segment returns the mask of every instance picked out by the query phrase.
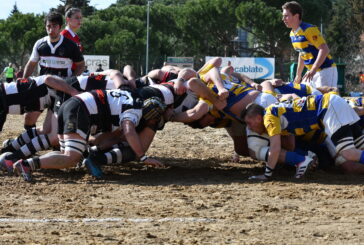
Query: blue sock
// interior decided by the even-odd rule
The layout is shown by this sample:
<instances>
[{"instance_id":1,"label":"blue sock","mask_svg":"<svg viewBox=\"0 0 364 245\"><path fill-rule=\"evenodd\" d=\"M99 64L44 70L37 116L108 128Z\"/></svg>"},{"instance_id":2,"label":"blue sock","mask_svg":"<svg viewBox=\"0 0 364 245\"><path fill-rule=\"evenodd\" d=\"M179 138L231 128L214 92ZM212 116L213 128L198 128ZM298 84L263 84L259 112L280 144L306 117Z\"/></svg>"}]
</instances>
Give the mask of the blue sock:
<instances>
[{"instance_id":1,"label":"blue sock","mask_svg":"<svg viewBox=\"0 0 364 245\"><path fill-rule=\"evenodd\" d=\"M364 151L362 151L361 156L359 161L360 163L364 164Z\"/></svg>"},{"instance_id":2,"label":"blue sock","mask_svg":"<svg viewBox=\"0 0 364 245\"><path fill-rule=\"evenodd\" d=\"M305 156L299 154L295 152L291 152L290 151L286 152L285 163L286 164L291 166L295 166L299 163L305 160Z\"/></svg>"}]
</instances>

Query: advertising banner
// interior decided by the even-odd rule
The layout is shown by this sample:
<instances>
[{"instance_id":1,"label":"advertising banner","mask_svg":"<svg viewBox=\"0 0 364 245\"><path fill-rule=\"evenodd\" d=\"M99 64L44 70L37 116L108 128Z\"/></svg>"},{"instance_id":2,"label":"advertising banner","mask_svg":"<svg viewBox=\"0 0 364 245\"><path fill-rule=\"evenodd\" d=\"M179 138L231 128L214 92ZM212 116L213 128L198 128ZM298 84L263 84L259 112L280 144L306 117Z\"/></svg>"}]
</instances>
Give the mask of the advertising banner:
<instances>
[{"instance_id":1,"label":"advertising banner","mask_svg":"<svg viewBox=\"0 0 364 245\"><path fill-rule=\"evenodd\" d=\"M275 58L265 58L245 57L247 58L241 57L222 57L222 67L227 65L229 61L234 68L235 72L242 73L252 79L273 79L275 72ZM215 57L207 56L205 57L206 62Z\"/></svg>"},{"instance_id":2,"label":"advertising banner","mask_svg":"<svg viewBox=\"0 0 364 245\"><path fill-rule=\"evenodd\" d=\"M90 72L94 72L99 68L99 64L101 64L102 69L105 70L109 69L109 64L110 64L109 60L109 56L97 55L84 55L85 63L85 65Z\"/></svg>"},{"instance_id":3,"label":"advertising banner","mask_svg":"<svg viewBox=\"0 0 364 245\"><path fill-rule=\"evenodd\" d=\"M166 65L171 65L176 66L182 68L193 68L194 62L194 61L193 57L167 57Z\"/></svg>"}]
</instances>

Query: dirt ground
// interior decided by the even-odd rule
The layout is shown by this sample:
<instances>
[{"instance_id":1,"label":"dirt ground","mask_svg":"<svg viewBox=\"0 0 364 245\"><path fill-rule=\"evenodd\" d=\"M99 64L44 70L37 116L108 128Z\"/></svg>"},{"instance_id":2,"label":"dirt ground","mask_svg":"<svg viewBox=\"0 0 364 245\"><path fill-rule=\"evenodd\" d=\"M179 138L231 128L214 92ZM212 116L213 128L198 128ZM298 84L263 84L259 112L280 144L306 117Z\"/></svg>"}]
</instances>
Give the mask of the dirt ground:
<instances>
[{"instance_id":1,"label":"dirt ground","mask_svg":"<svg viewBox=\"0 0 364 245\"><path fill-rule=\"evenodd\" d=\"M0 176L0 244L360 244L364 243L363 225L364 211L363 176L346 176L334 171L327 172L319 171L312 172L302 180L293 179L294 169L283 169L275 173L275 180L264 183L250 182L247 177L263 172L263 164L245 158L239 163L231 163L232 143L224 130L205 129L201 130L194 130L180 124L167 124L165 130L158 133L148 154L156 157L169 166L164 169L146 168L134 162L123 166L110 166L105 169L106 177L102 180L95 180L82 170L54 171L43 171L35 173L35 183L26 183L18 177ZM20 133L22 126L22 118L17 116L10 116L0 137L1 141Z\"/></svg>"}]
</instances>

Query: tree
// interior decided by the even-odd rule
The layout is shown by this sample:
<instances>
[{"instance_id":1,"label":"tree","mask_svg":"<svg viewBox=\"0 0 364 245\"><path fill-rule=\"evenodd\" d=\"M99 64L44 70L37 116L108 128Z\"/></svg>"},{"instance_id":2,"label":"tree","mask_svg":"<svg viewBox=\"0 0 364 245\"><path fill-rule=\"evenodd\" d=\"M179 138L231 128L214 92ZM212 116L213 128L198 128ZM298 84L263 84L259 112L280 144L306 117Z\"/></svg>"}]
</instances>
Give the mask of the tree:
<instances>
[{"instance_id":1,"label":"tree","mask_svg":"<svg viewBox=\"0 0 364 245\"><path fill-rule=\"evenodd\" d=\"M235 14L235 9L237 6L234 1L224 0L190 0L192 1L187 1L185 5L182 5L176 20L177 24L181 31L181 40L184 44L184 54L188 56L196 56L202 59L205 55L218 56L229 56L233 54L232 41L236 35L237 31L237 20Z\"/></svg>"},{"instance_id":2,"label":"tree","mask_svg":"<svg viewBox=\"0 0 364 245\"><path fill-rule=\"evenodd\" d=\"M64 14L67 6L74 7L81 9L83 16L88 16L93 14L96 10L93 6L90 6L90 0L59 0L64 4L57 5L59 6L55 9L51 9L51 10L55 10L60 13Z\"/></svg>"},{"instance_id":3,"label":"tree","mask_svg":"<svg viewBox=\"0 0 364 245\"><path fill-rule=\"evenodd\" d=\"M19 11L16 3L15 3L11 12L10 15L11 16L15 14L17 14L21 12Z\"/></svg>"},{"instance_id":4,"label":"tree","mask_svg":"<svg viewBox=\"0 0 364 245\"><path fill-rule=\"evenodd\" d=\"M363 32L363 27L362 18L356 14L360 8L359 2L363 3L361 7L363 9L364 1L359 1L357 2L349 0L335 0L331 14L330 24L327 30L327 40L330 45L330 49L333 56L337 62L339 61L346 64L345 71L345 82L349 90L353 90L358 84L358 73L363 70L364 64L364 57L361 45L363 45L360 39L360 36Z\"/></svg>"},{"instance_id":5,"label":"tree","mask_svg":"<svg viewBox=\"0 0 364 245\"><path fill-rule=\"evenodd\" d=\"M2 34L0 37L0 45L2 48L0 52L1 61L2 63L10 61L13 63L20 65L24 65L27 57L31 52L34 44L38 39L46 34L44 26L43 21L44 16L38 15L17 13L11 16L5 20L0 22L0 31Z\"/></svg>"},{"instance_id":6,"label":"tree","mask_svg":"<svg viewBox=\"0 0 364 245\"><path fill-rule=\"evenodd\" d=\"M364 10L364 0L348 0L348 2L350 5L352 10L353 16L358 24L359 24L359 27L362 33L364 33L364 14L363 16Z\"/></svg>"}]
</instances>

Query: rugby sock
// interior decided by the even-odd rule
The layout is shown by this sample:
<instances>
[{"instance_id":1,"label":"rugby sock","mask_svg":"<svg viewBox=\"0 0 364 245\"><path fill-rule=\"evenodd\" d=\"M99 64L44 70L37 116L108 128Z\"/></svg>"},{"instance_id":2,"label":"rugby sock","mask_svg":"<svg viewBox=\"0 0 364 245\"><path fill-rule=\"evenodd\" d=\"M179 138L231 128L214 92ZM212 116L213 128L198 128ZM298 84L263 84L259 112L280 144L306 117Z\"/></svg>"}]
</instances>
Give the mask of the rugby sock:
<instances>
[{"instance_id":1,"label":"rugby sock","mask_svg":"<svg viewBox=\"0 0 364 245\"><path fill-rule=\"evenodd\" d=\"M362 151L359 162L363 164L364 164L364 151Z\"/></svg>"},{"instance_id":2,"label":"rugby sock","mask_svg":"<svg viewBox=\"0 0 364 245\"><path fill-rule=\"evenodd\" d=\"M30 142L32 138L37 137L38 135L36 128L30 128L24 132L14 140L12 142L8 147L10 152L11 150L9 149L18 150L22 147L20 146L22 146Z\"/></svg>"},{"instance_id":3,"label":"rugby sock","mask_svg":"<svg viewBox=\"0 0 364 245\"><path fill-rule=\"evenodd\" d=\"M101 165L108 164L117 164L122 163L122 151L119 145L114 145L112 150L105 152L104 152L96 148L98 147L95 146L91 147L91 151L90 156L92 160Z\"/></svg>"},{"instance_id":4,"label":"rugby sock","mask_svg":"<svg viewBox=\"0 0 364 245\"><path fill-rule=\"evenodd\" d=\"M287 151L286 154L285 160L285 164L292 166L296 166L299 163L304 161L305 160L305 156L299 154L295 152L293 152Z\"/></svg>"},{"instance_id":5,"label":"rugby sock","mask_svg":"<svg viewBox=\"0 0 364 245\"><path fill-rule=\"evenodd\" d=\"M26 157L32 155L33 155L37 152L43 150L47 150L51 147L48 135L40 135L30 140L32 141L27 144L22 146L19 151Z\"/></svg>"},{"instance_id":6,"label":"rugby sock","mask_svg":"<svg viewBox=\"0 0 364 245\"><path fill-rule=\"evenodd\" d=\"M34 157L36 158L30 158L26 160L23 161L23 163L25 166L29 166L30 167L32 171L34 171L38 169L40 169L40 161L39 157Z\"/></svg>"},{"instance_id":7,"label":"rugby sock","mask_svg":"<svg viewBox=\"0 0 364 245\"><path fill-rule=\"evenodd\" d=\"M107 152L104 154L107 160L107 164L118 164L122 163L122 154L121 149L118 144L113 146L114 147L111 151Z\"/></svg>"}]
</instances>

